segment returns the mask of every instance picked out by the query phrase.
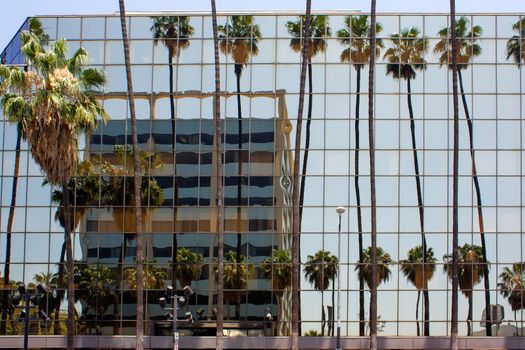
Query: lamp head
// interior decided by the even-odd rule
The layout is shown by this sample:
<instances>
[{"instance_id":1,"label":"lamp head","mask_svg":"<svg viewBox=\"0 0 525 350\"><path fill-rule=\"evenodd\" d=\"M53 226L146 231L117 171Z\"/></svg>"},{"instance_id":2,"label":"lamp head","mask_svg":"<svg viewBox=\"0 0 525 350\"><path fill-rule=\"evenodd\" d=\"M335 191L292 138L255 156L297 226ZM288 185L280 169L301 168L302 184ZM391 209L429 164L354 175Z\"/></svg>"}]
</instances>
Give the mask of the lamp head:
<instances>
[{"instance_id":1,"label":"lamp head","mask_svg":"<svg viewBox=\"0 0 525 350\"><path fill-rule=\"evenodd\" d=\"M344 214L344 213L346 209L344 207L340 206L336 208L336 212L340 215Z\"/></svg>"},{"instance_id":2,"label":"lamp head","mask_svg":"<svg viewBox=\"0 0 525 350\"><path fill-rule=\"evenodd\" d=\"M193 295L194 293L194 292L188 285L183 288L183 291L186 297L189 297Z\"/></svg>"},{"instance_id":3,"label":"lamp head","mask_svg":"<svg viewBox=\"0 0 525 350\"><path fill-rule=\"evenodd\" d=\"M187 298L186 298L182 296L178 297L177 296L177 301L180 307L182 307L186 306L188 301Z\"/></svg>"},{"instance_id":4,"label":"lamp head","mask_svg":"<svg viewBox=\"0 0 525 350\"><path fill-rule=\"evenodd\" d=\"M205 312L204 308L199 308L196 312L196 313L199 317L199 319L205 318L204 317L204 312Z\"/></svg>"},{"instance_id":5,"label":"lamp head","mask_svg":"<svg viewBox=\"0 0 525 350\"><path fill-rule=\"evenodd\" d=\"M269 307L267 307L265 311L265 320L270 321L274 318L273 317L271 313L271 311Z\"/></svg>"},{"instance_id":6,"label":"lamp head","mask_svg":"<svg viewBox=\"0 0 525 350\"><path fill-rule=\"evenodd\" d=\"M163 309L166 305L166 299L165 297L161 297L160 299L159 297L159 304Z\"/></svg>"},{"instance_id":7,"label":"lamp head","mask_svg":"<svg viewBox=\"0 0 525 350\"><path fill-rule=\"evenodd\" d=\"M166 293L168 297L170 297L174 295L174 287L170 285L166 287Z\"/></svg>"},{"instance_id":8,"label":"lamp head","mask_svg":"<svg viewBox=\"0 0 525 350\"><path fill-rule=\"evenodd\" d=\"M185 318L187 321L187 322L191 324L192 322L193 324L193 317L191 313L191 311L190 313L189 311L185 313Z\"/></svg>"}]
</instances>

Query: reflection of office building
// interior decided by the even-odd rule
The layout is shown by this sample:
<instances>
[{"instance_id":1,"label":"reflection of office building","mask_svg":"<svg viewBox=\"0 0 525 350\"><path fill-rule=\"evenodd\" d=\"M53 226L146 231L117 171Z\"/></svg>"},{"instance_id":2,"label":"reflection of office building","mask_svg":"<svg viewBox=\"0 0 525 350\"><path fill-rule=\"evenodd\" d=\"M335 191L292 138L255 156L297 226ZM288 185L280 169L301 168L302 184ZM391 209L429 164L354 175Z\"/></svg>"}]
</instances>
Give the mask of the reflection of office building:
<instances>
[{"instance_id":1,"label":"reflection of office building","mask_svg":"<svg viewBox=\"0 0 525 350\"><path fill-rule=\"evenodd\" d=\"M447 62L434 49L443 39L439 33L450 21L446 14L383 14L376 19L384 29L378 34L385 47L377 59L375 104L378 244L391 255L390 278L380 283L378 309L385 337L408 336L423 334L424 307L414 282L404 274L402 262L410 250L421 243L421 228L414 165L410 111L414 117L414 135L419 165L425 238L437 261L428 285L430 306L428 317L432 337L429 347L448 348L451 283L443 268L451 248L452 198L452 87ZM257 55L251 55L240 76L242 135L239 139L236 68L229 55L221 54L221 107L224 153L225 250L239 251L247 257L246 288L240 288L240 316L254 323L261 320L268 305L274 317L274 335L287 333L288 329L275 327L276 319L289 326L290 292L279 293L276 282L263 278L261 263L276 248L290 249L292 156L299 96L300 55L289 46L293 36L285 25L300 13L254 13L253 22L261 27ZM204 266L199 278L190 282L196 293L188 309L204 308L204 315L213 314L215 287L212 262L216 255L216 182L213 128L214 69L211 17L204 13L186 14L195 30L187 46L173 62L173 106L170 102L170 68L167 48L161 42L154 44L150 14L132 14L129 19L131 58L141 148L159 156L164 166L150 171L163 190L164 203L148 211L144 234L147 259L167 274L162 283L172 283L174 245L204 255ZM332 305L333 282L324 290L304 276L305 263L320 250L337 253L338 216L334 208L344 205L341 268L342 335L359 336L359 317L358 238L358 206L361 210L363 247L370 243L370 188L367 128L367 62L341 62L341 54L351 46L356 50L363 41L356 36L342 42L335 34L346 27L348 13L336 11L325 14L326 33L317 32L327 45L312 58L312 95L305 98L305 119L312 110L301 224L301 331L328 332L327 307ZM466 29L481 26L481 35L463 36L463 45L480 45L461 71L465 104L460 105L459 244L481 245L477 190L474 184L472 154L475 161L481 201L487 256L490 263L489 287L490 303L504 306L506 323L514 316L508 299L499 292L500 274L525 260L523 209L524 71L506 51L509 44L524 48L523 34L514 28L524 15L467 14ZM80 146L84 159L102 157L117 166L113 146L130 144L130 128L119 17L111 16L40 17L51 40L64 36L73 49L82 45L91 53L89 64L105 70L109 81L99 96L112 120ZM42 175L23 145L13 236L11 279L31 282L36 273L56 273L63 240L63 229L52 218L57 207L50 202L50 188L42 185ZM75 259L117 271L120 257L125 267L132 266L136 243L117 228L114 211L102 202L89 208L75 236ZM407 98L407 81L387 73L386 49L399 49L389 35L414 26L428 39L422 56L427 64L410 78L411 107ZM13 176L16 138L15 126L1 120L0 267L5 256L5 242ZM131 333L133 328L134 291L120 281L121 298L107 306L106 315L117 314L115 318L98 321L104 334ZM472 299L459 295L459 334L468 335L467 312L472 304L472 334L484 333L485 286L483 280L472 284ZM512 338L465 338L465 348L511 348ZM151 334L162 310L156 304L159 288L148 288L147 330ZM23 64L18 34L1 55L6 64ZM384 348L419 347L418 339L400 345L387 337ZM260 346L287 348L277 337ZM471 152L465 109L473 121ZM307 124L304 120L301 161L305 155ZM229 316L235 318L237 301L231 298ZM360 207L356 198L356 170L359 174ZM359 120L359 151L356 147L356 116ZM364 283L365 307L368 311L368 286ZM224 24L231 14L223 13L218 24ZM170 116L175 118L175 147ZM523 51L517 50L517 59L523 63ZM308 346L319 346L312 337ZM109 322L124 326L112 328Z\"/></svg>"}]
</instances>

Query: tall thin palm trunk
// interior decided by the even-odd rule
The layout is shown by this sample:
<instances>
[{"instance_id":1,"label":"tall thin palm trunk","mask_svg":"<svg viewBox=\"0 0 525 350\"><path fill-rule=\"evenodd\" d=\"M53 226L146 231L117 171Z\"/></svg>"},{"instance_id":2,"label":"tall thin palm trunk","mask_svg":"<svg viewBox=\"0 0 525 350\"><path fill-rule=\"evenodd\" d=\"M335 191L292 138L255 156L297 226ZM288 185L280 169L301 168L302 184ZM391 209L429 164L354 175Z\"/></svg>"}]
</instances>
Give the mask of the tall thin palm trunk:
<instances>
[{"instance_id":1,"label":"tall thin palm trunk","mask_svg":"<svg viewBox=\"0 0 525 350\"><path fill-rule=\"evenodd\" d=\"M411 92L411 79L407 78L407 101L409 112L411 136L415 177L418 205L418 209L420 221L420 228L422 245L423 255L423 266L426 267L427 257L427 248L424 224L424 208L423 204L421 184L416 139L416 134ZM423 290L424 316L424 330L423 334L426 336L430 336L429 311L429 295L428 291L425 287ZM425 267L421 270L425 273ZM418 302L419 300L419 292L418 290Z\"/></svg>"},{"instance_id":2,"label":"tall thin palm trunk","mask_svg":"<svg viewBox=\"0 0 525 350\"><path fill-rule=\"evenodd\" d=\"M453 256L452 263L452 293L450 350L458 350L458 291L459 283L458 276L459 264L458 229L458 180L459 158L459 128L458 105L457 65L457 40L455 30L451 29L452 53L452 75L453 97L453 117L454 121L453 144L453 198L452 243ZM451 23L450 28L455 28L455 0L450 0L450 19Z\"/></svg>"},{"instance_id":3,"label":"tall thin palm trunk","mask_svg":"<svg viewBox=\"0 0 525 350\"><path fill-rule=\"evenodd\" d=\"M362 214L359 180L359 162L360 140L359 120L360 116L360 98L361 72L362 66L359 66L355 69L357 70L356 79L356 91L355 120L355 143L354 166L354 185L356 197L357 216L358 234L359 264L363 264L363 237ZM364 337L365 333L365 283L364 278L359 278L359 335Z\"/></svg>"},{"instance_id":4,"label":"tall thin palm trunk","mask_svg":"<svg viewBox=\"0 0 525 350\"><path fill-rule=\"evenodd\" d=\"M306 72L308 60L311 14L311 0L306 0L306 11L305 26L303 32L303 42L301 68L299 98L296 130L296 134L294 156L293 179L292 205L293 209L292 232L292 342L291 346L292 350L297 350L299 347L299 311L300 307L299 303L300 285L299 248L300 231L299 184L299 175L303 111L305 90Z\"/></svg>"},{"instance_id":5,"label":"tall thin palm trunk","mask_svg":"<svg viewBox=\"0 0 525 350\"><path fill-rule=\"evenodd\" d=\"M242 161L243 153L243 134L242 111L241 101L240 80L243 68L242 64L235 64L235 69L237 93L238 133L238 151L237 196L237 225L236 268L236 274L237 288L240 289L241 283L241 270L240 266L241 262L241 241L242 237L241 233L242 227L241 223L242 217L242 173L243 159ZM236 291L235 319L240 320L241 291Z\"/></svg>"},{"instance_id":6,"label":"tall thin palm trunk","mask_svg":"<svg viewBox=\"0 0 525 350\"><path fill-rule=\"evenodd\" d=\"M369 116L368 121L369 133L370 173L371 207L371 271L372 279L371 277L370 316L370 350L377 350L377 282L375 277L378 273L377 260L377 241L376 208L375 166L375 161L374 106L374 82L375 64L376 42L376 0L371 0L371 27L370 50L369 82L368 97Z\"/></svg>"},{"instance_id":7,"label":"tall thin palm trunk","mask_svg":"<svg viewBox=\"0 0 525 350\"><path fill-rule=\"evenodd\" d=\"M304 195L306 184L306 179L308 159L309 155L311 128L312 115L313 95L313 88L312 65L309 60L308 65L309 94L308 97L308 106L306 127L305 134L305 147L303 157L303 162L302 166L300 191L299 204L299 214L300 218L302 218L304 199ZM301 222L299 226L301 227Z\"/></svg>"},{"instance_id":8,"label":"tall thin palm trunk","mask_svg":"<svg viewBox=\"0 0 525 350\"><path fill-rule=\"evenodd\" d=\"M472 336L473 326L472 322L473 312L473 298L472 291L468 291L470 292L467 292L468 305L467 324L467 334L468 336Z\"/></svg>"},{"instance_id":9,"label":"tall thin palm trunk","mask_svg":"<svg viewBox=\"0 0 525 350\"><path fill-rule=\"evenodd\" d=\"M20 153L22 134L22 130L21 126L17 126L17 138L15 150L15 157L14 172L12 182L12 191L10 207L8 217L6 240L6 247L4 271L4 285L5 289L2 294L2 304L3 306L0 327L0 334L4 335L6 334L8 310L7 306L9 301L9 290L7 289L9 285L10 275L11 248L12 236L12 230L13 226L17 195L18 180L20 164Z\"/></svg>"},{"instance_id":10,"label":"tall thin palm trunk","mask_svg":"<svg viewBox=\"0 0 525 350\"><path fill-rule=\"evenodd\" d=\"M222 175L223 171L221 147L221 135L220 100L220 76L219 53L219 47L216 5L215 0L211 0L214 46L215 83L215 104L214 113L215 135L215 152L217 161L216 165L217 179L217 240L218 250L217 254L218 260L217 275L217 316L216 339L216 349L223 350L223 333L224 311L223 279L224 275L223 258L223 194Z\"/></svg>"},{"instance_id":11,"label":"tall thin palm trunk","mask_svg":"<svg viewBox=\"0 0 525 350\"><path fill-rule=\"evenodd\" d=\"M144 277L143 264L144 257L143 254L142 228L141 205L140 184L141 186L140 163L136 119L132 80L130 59L129 40L127 31L125 7L124 0L119 0L120 16L124 50L127 84L127 92L128 96L131 120L132 132L134 176L134 196L136 239L136 289L137 294L136 309L136 350L142 350L144 347L143 343L144 331L144 322L143 291L144 287L143 282Z\"/></svg>"},{"instance_id":12,"label":"tall thin palm trunk","mask_svg":"<svg viewBox=\"0 0 525 350\"><path fill-rule=\"evenodd\" d=\"M461 70L458 70L458 76L461 95L463 107L468 128L470 153L472 166L472 175L476 194L478 218L482 251L484 283L486 319L486 336L492 336L492 322L490 303L490 288L489 269L487 261L486 245L485 236L481 194L480 186L477 171L473 141L473 123L469 113L468 106L464 89Z\"/></svg>"},{"instance_id":13,"label":"tall thin palm trunk","mask_svg":"<svg viewBox=\"0 0 525 350\"><path fill-rule=\"evenodd\" d=\"M62 189L64 200L64 208L65 238L67 273L68 307L67 312L68 316L67 325L67 343L68 349L74 349L75 322L74 279L74 263L72 246L71 233L72 230L71 225L69 195L68 185L69 179L65 177L62 182Z\"/></svg>"},{"instance_id":14,"label":"tall thin palm trunk","mask_svg":"<svg viewBox=\"0 0 525 350\"><path fill-rule=\"evenodd\" d=\"M419 308L421 292L419 289L417 293L416 310L416 318L417 332L417 336L420 336L420 325L418 319L419 321Z\"/></svg>"},{"instance_id":15,"label":"tall thin palm trunk","mask_svg":"<svg viewBox=\"0 0 525 350\"><path fill-rule=\"evenodd\" d=\"M63 283L64 269L65 255L66 251L65 238L63 244L62 244L60 257L59 260L58 276L57 283L57 294L56 298L57 298L55 307L54 318L54 335L61 335L61 327L59 318L61 302L64 298L65 293Z\"/></svg>"}]
</instances>

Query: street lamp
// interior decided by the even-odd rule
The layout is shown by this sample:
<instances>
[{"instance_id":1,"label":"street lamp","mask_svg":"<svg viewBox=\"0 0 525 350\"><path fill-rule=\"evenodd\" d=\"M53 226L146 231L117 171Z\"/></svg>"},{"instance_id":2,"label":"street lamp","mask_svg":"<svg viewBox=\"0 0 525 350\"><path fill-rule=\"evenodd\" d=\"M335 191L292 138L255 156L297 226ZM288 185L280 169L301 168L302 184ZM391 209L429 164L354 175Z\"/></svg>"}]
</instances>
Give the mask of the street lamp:
<instances>
[{"instance_id":1,"label":"street lamp","mask_svg":"<svg viewBox=\"0 0 525 350\"><path fill-rule=\"evenodd\" d=\"M341 248L341 218L345 211L345 207L340 206L335 209L338 215L338 256L337 254L338 260L338 269L337 273L338 283L338 288L337 295L338 293L337 302L337 331L336 350L341 350L340 337L340 331L341 329L340 324L341 318L340 314L341 304L341 285L340 281L341 275L340 270Z\"/></svg>"},{"instance_id":2,"label":"street lamp","mask_svg":"<svg viewBox=\"0 0 525 350\"><path fill-rule=\"evenodd\" d=\"M166 311L168 311L167 316L172 318L173 344L173 350L178 350L179 335L177 327L177 313L179 306L183 307L187 305L189 297L194 294L193 290L188 286L183 287L184 296L178 296L174 290L173 286L168 286L166 290L166 297L160 297L159 302L160 306ZM193 317L191 312L186 312L184 321L188 323L193 323ZM166 307L167 303L165 298L169 298L171 303L171 307Z\"/></svg>"}]
</instances>

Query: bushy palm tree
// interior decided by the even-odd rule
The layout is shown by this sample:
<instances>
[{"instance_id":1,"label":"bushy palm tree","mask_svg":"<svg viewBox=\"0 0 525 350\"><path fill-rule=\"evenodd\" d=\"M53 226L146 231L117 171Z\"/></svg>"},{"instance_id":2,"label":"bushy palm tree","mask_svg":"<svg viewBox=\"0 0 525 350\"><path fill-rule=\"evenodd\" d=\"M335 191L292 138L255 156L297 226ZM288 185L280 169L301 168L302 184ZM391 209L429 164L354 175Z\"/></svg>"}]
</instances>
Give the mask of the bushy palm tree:
<instances>
[{"instance_id":1,"label":"bushy palm tree","mask_svg":"<svg viewBox=\"0 0 525 350\"><path fill-rule=\"evenodd\" d=\"M85 49L81 48L76 51L71 58L67 58L67 44L65 40L59 39L46 52L39 37L32 32L21 32L22 51L34 69L29 72L16 68L3 68L1 73L6 83L2 98L4 113L10 121L21 124L34 160L40 167L47 181L53 185L60 186L65 190L78 160L78 138L82 133L90 131L96 127L99 116L106 117L105 113L91 91L101 87L105 81L104 73L96 69L83 67L88 55ZM74 291L73 258L70 220L69 215L65 215L65 236L68 271L68 347L72 349L75 330L74 321ZM64 206L66 214L70 212L70 208L68 191L64 191Z\"/></svg>"},{"instance_id":2,"label":"bushy palm tree","mask_svg":"<svg viewBox=\"0 0 525 350\"><path fill-rule=\"evenodd\" d=\"M289 251L282 249L277 250L273 249L271 255L264 260L261 266L264 277L272 282L272 291L276 294L278 307L278 318L277 335L284 336L290 333L288 313L287 310L289 310L284 299L285 292L288 292L291 286L291 259Z\"/></svg>"},{"instance_id":3,"label":"bushy palm tree","mask_svg":"<svg viewBox=\"0 0 525 350\"><path fill-rule=\"evenodd\" d=\"M518 310L522 310L525 306L524 299L525 301L525 263L521 262L512 264L512 268L505 267L499 276L500 280L498 284L498 288L503 297L507 298L512 310L513 311L516 325L516 330L518 330L518 326L516 314Z\"/></svg>"},{"instance_id":4,"label":"bushy palm tree","mask_svg":"<svg viewBox=\"0 0 525 350\"><path fill-rule=\"evenodd\" d=\"M228 313L228 318L230 318L230 312L229 307L231 303L240 304L242 293L246 289L247 285L249 268L246 257L242 255L239 260L235 251L231 250L224 254L224 264L223 268L224 272L224 279L223 281L225 290L224 293L224 301L226 302ZM216 280L219 278L217 273L219 268L216 265L215 270L215 276ZM241 277L240 284L238 278L239 274ZM236 262L240 260L240 264Z\"/></svg>"},{"instance_id":5,"label":"bushy palm tree","mask_svg":"<svg viewBox=\"0 0 525 350\"><path fill-rule=\"evenodd\" d=\"M129 40L127 30L125 4L125 0L119 0L119 14L121 25L126 73L127 91L129 106L132 131L133 159L134 193L135 224L136 234L136 258L137 280L136 325L136 350L143 350L144 324L143 325L144 317L143 284L144 273L143 268L144 259L142 230L141 199L141 183L139 150L136 117L133 90L129 44Z\"/></svg>"},{"instance_id":6,"label":"bushy palm tree","mask_svg":"<svg viewBox=\"0 0 525 350\"><path fill-rule=\"evenodd\" d=\"M219 50L219 40L217 20L216 4L215 0L211 0L212 25L213 31L214 53L215 86L214 99L214 125L215 129L214 138L214 154L216 159L217 189L216 206L217 204L217 220L216 224L217 232L217 261L218 265L216 273L217 277L217 316L216 339L216 349L222 350L223 348L224 297L223 293L224 285L223 280L224 276L223 261L223 253L224 239L223 234L224 230L223 223L223 175L223 168L221 148L221 139L222 135L221 131L220 100L220 73Z\"/></svg>"},{"instance_id":7,"label":"bushy palm tree","mask_svg":"<svg viewBox=\"0 0 525 350\"><path fill-rule=\"evenodd\" d=\"M320 291L323 299L324 291L328 289L330 283L335 284L335 278L337 277L338 267L338 257L325 250L319 250L313 255L307 255L307 261L304 266L304 274L309 283L313 285L316 290ZM323 302L321 303L322 315L322 323L321 334L324 335L325 319L325 314ZM332 303L334 298L332 294Z\"/></svg>"},{"instance_id":8,"label":"bushy palm tree","mask_svg":"<svg viewBox=\"0 0 525 350\"><path fill-rule=\"evenodd\" d=\"M482 279L487 277L485 274L485 264L482 257L482 248L476 245L472 245L465 243L459 250L458 277L459 287L461 291L468 299L469 307L467 319L468 335L472 335L472 323L473 301L473 290L475 285L481 282ZM443 267L450 279L452 278L452 255L445 255L443 258L445 263Z\"/></svg>"},{"instance_id":9,"label":"bushy palm tree","mask_svg":"<svg viewBox=\"0 0 525 350\"><path fill-rule=\"evenodd\" d=\"M407 259L401 261L401 271L410 283L414 285L418 291L418 295L416 305L416 313L417 335L420 336L420 329L418 319L419 315L418 311L421 292L428 291L428 281L432 278L435 271L435 264L437 260L434 255L433 248L427 248L426 254L423 254L423 249L422 244L408 250ZM425 316L425 327L429 320Z\"/></svg>"},{"instance_id":10,"label":"bushy palm tree","mask_svg":"<svg viewBox=\"0 0 525 350\"><path fill-rule=\"evenodd\" d=\"M4 270L4 278L3 280L5 285L9 285L10 275L11 247L12 235L17 196L18 179L20 164L20 150L22 141L26 139L22 125L18 124L17 127L17 136L15 150L15 154L14 171L12 181L11 200L7 222L6 243L6 248ZM38 37L43 47L49 44L49 36L45 33L41 22L36 18L29 18L29 31ZM9 303L9 291L5 290L2 294L2 305L3 305L0 324L0 334L6 334L7 307ZM5 73L0 73L0 97L9 87L5 84L9 82L9 72L4 68L0 68ZM23 68L27 72L27 66Z\"/></svg>"},{"instance_id":11,"label":"bushy palm tree","mask_svg":"<svg viewBox=\"0 0 525 350\"><path fill-rule=\"evenodd\" d=\"M85 263L75 265L75 282L78 287L78 293L74 296L76 297L75 301L80 301L84 305L82 312L84 316L85 316L91 313L96 316L101 316L106 312L108 307L113 299L114 289L113 289L115 281L111 270L108 266L102 265L93 265Z\"/></svg>"},{"instance_id":12,"label":"bushy palm tree","mask_svg":"<svg viewBox=\"0 0 525 350\"><path fill-rule=\"evenodd\" d=\"M343 50L340 56L341 62L348 62L352 64L356 71L356 91L355 114L355 142L354 165L354 185L356 198L358 236L358 242L359 262L362 263L363 239L362 213L359 180L360 128L359 130L360 114L361 74L361 70L369 63L370 53L370 30L369 17L366 15L350 16L345 18L344 27L337 32L337 37L341 44L348 47ZM359 279L359 333L361 337L365 335L364 283L364 280ZM376 39L376 56L380 56L380 52L383 45L381 39ZM376 22L376 33L382 32L382 25Z\"/></svg>"},{"instance_id":13,"label":"bushy palm tree","mask_svg":"<svg viewBox=\"0 0 525 350\"><path fill-rule=\"evenodd\" d=\"M234 70L236 78L238 127L237 178L237 237L236 256L239 260L241 256L242 210L242 196L243 172L242 168L243 164L243 131L240 81L243 69L250 61L250 57L258 54L258 44L261 38L261 34L259 26L255 23L252 15L245 16L238 15L234 16L230 16L226 24L218 26L220 51L225 54L230 55L234 63ZM240 319L240 303L237 303L235 312L236 318ZM240 283L241 276L236 276Z\"/></svg>"},{"instance_id":14,"label":"bushy palm tree","mask_svg":"<svg viewBox=\"0 0 525 350\"><path fill-rule=\"evenodd\" d=\"M381 282L386 282L390 279L391 273L390 266L393 262L389 253L385 251L380 247L377 247L377 272L374 280L372 277L372 248L368 246L363 252L363 263L356 266L355 270L358 271L358 277L363 278L366 282L370 290L374 282L377 287Z\"/></svg>"},{"instance_id":15,"label":"bushy palm tree","mask_svg":"<svg viewBox=\"0 0 525 350\"><path fill-rule=\"evenodd\" d=\"M484 221L481 192L476 165L473 135L473 118L471 118L464 88L462 74L462 70L467 69L473 58L479 56L482 50L479 43L479 39L483 31L481 26L477 25L470 28L470 21L464 16L454 21L454 32L456 39L456 55L452 55L451 34L452 32L449 27L442 28L437 34L442 38L434 47L434 53L439 54L439 59L440 65L451 65L453 56L455 57L457 68L457 76L463 107L468 129L469 139L469 145L472 167L472 174L476 195L478 220L479 226L483 261L487 262ZM485 296L485 306L487 313L488 326L486 328L486 332L488 336L492 335L492 327L490 311L490 281L488 277L484 280ZM485 269L484 274L489 276L488 264L485 264Z\"/></svg>"},{"instance_id":16,"label":"bushy palm tree","mask_svg":"<svg viewBox=\"0 0 525 350\"><path fill-rule=\"evenodd\" d=\"M522 61L525 62L525 17L523 17L519 20L513 24L512 28L517 34L512 36L507 42L506 49L506 57L508 61L511 57L514 61L520 68Z\"/></svg>"},{"instance_id":17,"label":"bushy palm tree","mask_svg":"<svg viewBox=\"0 0 525 350\"><path fill-rule=\"evenodd\" d=\"M202 272L203 258L202 254L193 252L186 248L179 248L176 255L177 263L176 274L175 276L178 280L182 289L184 286L191 285L192 281L199 279ZM173 282L175 284L175 277Z\"/></svg>"},{"instance_id":18,"label":"bushy palm tree","mask_svg":"<svg viewBox=\"0 0 525 350\"><path fill-rule=\"evenodd\" d=\"M426 68L424 56L428 49L428 39L419 37L419 31L415 26L407 29L403 29L400 33L395 33L390 36L391 47L387 49L384 56L387 61L386 72L395 79L405 79L407 86L407 102L409 114L415 181L418 204L423 260L426 261L426 245L424 221L424 207L420 176L419 162L417 150L416 135L416 130L412 102L411 80L416 79L416 71L421 71ZM425 310L424 336L429 336L430 325L429 322L429 307L430 307L428 290L423 290Z\"/></svg>"},{"instance_id":19,"label":"bushy palm tree","mask_svg":"<svg viewBox=\"0 0 525 350\"><path fill-rule=\"evenodd\" d=\"M146 289L163 289L165 286L165 281L168 277L168 276L165 270L156 266L156 260L146 260L144 266L144 271L145 277L143 280L143 287ZM133 266L124 270L124 279L129 287L132 289L136 289L137 278L136 277L137 271L136 266Z\"/></svg>"}]
</instances>

